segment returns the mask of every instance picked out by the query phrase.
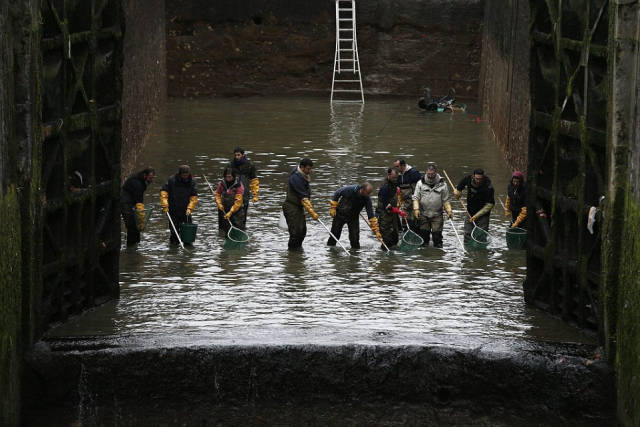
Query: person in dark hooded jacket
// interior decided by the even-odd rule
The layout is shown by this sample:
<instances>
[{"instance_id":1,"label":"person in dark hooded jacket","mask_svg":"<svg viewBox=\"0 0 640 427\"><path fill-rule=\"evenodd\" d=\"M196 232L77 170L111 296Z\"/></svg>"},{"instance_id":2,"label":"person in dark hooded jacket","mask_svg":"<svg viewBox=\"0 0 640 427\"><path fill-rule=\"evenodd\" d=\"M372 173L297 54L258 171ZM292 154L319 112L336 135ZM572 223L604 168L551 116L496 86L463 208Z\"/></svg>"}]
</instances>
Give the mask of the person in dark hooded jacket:
<instances>
[{"instance_id":1,"label":"person in dark hooded jacket","mask_svg":"<svg viewBox=\"0 0 640 427\"><path fill-rule=\"evenodd\" d=\"M400 217L406 218L406 214L399 207L401 199L401 193L397 185L399 171L395 168L388 168L386 177L378 193L376 212L378 219L380 231L383 241L389 248L398 244L399 240L400 225Z\"/></svg>"},{"instance_id":2,"label":"person in dark hooded jacket","mask_svg":"<svg viewBox=\"0 0 640 427\"><path fill-rule=\"evenodd\" d=\"M282 207L287 224L289 235L288 248L292 250L300 248L306 236L306 220L304 211L306 210L314 220L318 220L318 216L313 207L310 200L311 196L311 191L310 187L311 177L310 175L313 167L313 162L308 158L303 158L297 167L292 170L289 175L286 197Z\"/></svg>"},{"instance_id":3,"label":"person in dark hooded jacket","mask_svg":"<svg viewBox=\"0 0 640 427\"><path fill-rule=\"evenodd\" d=\"M406 163L406 161L402 159L397 159L394 163L394 167L399 170L400 173L397 180L397 185L401 192L401 199L399 208L403 210L407 214L408 218L406 218L416 226L416 220L413 215L413 206L412 197L416 186L422 177L419 171Z\"/></svg>"},{"instance_id":4,"label":"person in dark hooded jacket","mask_svg":"<svg viewBox=\"0 0 640 427\"><path fill-rule=\"evenodd\" d=\"M163 186L160 193L161 205L164 212L170 215L177 232L179 232L179 224L184 223L191 222L191 214L195 209L198 202L197 187L188 165L183 165L178 168L178 173L168 178L167 182ZM178 243L178 238L170 224L169 225L171 235L170 242L174 244Z\"/></svg>"},{"instance_id":5,"label":"person in dark hooded jacket","mask_svg":"<svg viewBox=\"0 0 640 427\"><path fill-rule=\"evenodd\" d=\"M144 193L149 185L152 183L155 176L155 170L149 167L127 178L121 190L120 197L121 214L127 230L127 246L132 246L140 242L140 232L144 226Z\"/></svg>"},{"instance_id":6,"label":"person in dark hooded jacket","mask_svg":"<svg viewBox=\"0 0 640 427\"><path fill-rule=\"evenodd\" d=\"M494 190L490 178L486 175L482 169L475 169L472 175L468 175L461 180L454 190L454 195L458 200L462 197L462 192L466 187L467 191L467 208L469 216L465 220L465 243L469 241L472 232L474 228L474 224L479 227L488 232L489 226L490 213L495 203L494 196Z\"/></svg>"},{"instance_id":7,"label":"person in dark hooded jacket","mask_svg":"<svg viewBox=\"0 0 640 427\"><path fill-rule=\"evenodd\" d=\"M369 182L365 182L359 185L350 185L342 187L335 192L330 203L330 214L333 218L331 232L339 240L343 228L346 223L348 227L350 244L352 248L359 248L359 215L363 208L366 210L369 223L372 230L378 239L382 239L379 229L378 220L374 214L370 197L373 188ZM332 246L336 246L336 241L331 235L328 240L327 245Z\"/></svg>"},{"instance_id":8,"label":"person in dark hooded jacket","mask_svg":"<svg viewBox=\"0 0 640 427\"><path fill-rule=\"evenodd\" d=\"M226 233L230 229L229 220L237 229L246 230L246 217L243 212L244 208L243 197L245 191L243 185L232 168L228 167L223 171L223 178L214 192L216 203L218 207L218 215L219 229Z\"/></svg>"},{"instance_id":9,"label":"person in dark hooded jacket","mask_svg":"<svg viewBox=\"0 0 640 427\"><path fill-rule=\"evenodd\" d=\"M527 209L526 202L526 187L523 174L516 170L512 175L511 181L508 185L506 202L505 207L505 214L511 223L510 226L511 228L515 227L526 228Z\"/></svg>"}]
</instances>

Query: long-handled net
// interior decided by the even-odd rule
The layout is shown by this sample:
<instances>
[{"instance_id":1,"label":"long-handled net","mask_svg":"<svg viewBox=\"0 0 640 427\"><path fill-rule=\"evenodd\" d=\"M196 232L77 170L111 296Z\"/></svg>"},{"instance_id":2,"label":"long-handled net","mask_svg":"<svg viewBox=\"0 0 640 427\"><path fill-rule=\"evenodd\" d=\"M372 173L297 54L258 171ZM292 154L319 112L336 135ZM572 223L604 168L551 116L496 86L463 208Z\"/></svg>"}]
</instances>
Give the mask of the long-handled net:
<instances>
[{"instance_id":1,"label":"long-handled net","mask_svg":"<svg viewBox=\"0 0 640 427\"><path fill-rule=\"evenodd\" d=\"M490 234L485 230L477 226L474 226L470 238L467 243L467 246L471 249L486 249L490 241Z\"/></svg>"},{"instance_id":2,"label":"long-handled net","mask_svg":"<svg viewBox=\"0 0 640 427\"><path fill-rule=\"evenodd\" d=\"M407 225L407 231L403 235L399 245L398 246L398 250L403 251L411 251L418 248L424 244L424 240L421 236L414 232L410 229L409 224L405 217L406 227Z\"/></svg>"},{"instance_id":3,"label":"long-handled net","mask_svg":"<svg viewBox=\"0 0 640 427\"><path fill-rule=\"evenodd\" d=\"M139 209L135 206L133 209L137 227L139 231L145 230L153 211L153 205L146 205L143 209Z\"/></svg>"},{"instance_id":4,"label":"long-handled net","mask_svg":"<svg viewBox=\"0 0 640 427\"><path fill-rule=\"evenodd\" d=\"M244 231L236 227L229 221L230 228L227 234L223 247L226 249L240 249L245 247L249 240L249 235Z\"/></svg>"},{"instance_id":5,"label":"long-handled net","mask_svg":"<svg viewBox=\"0 0 640 427\"><path fill-rule=\"evenodd\" d=\"M527 240L527 230L522 228L516 227L512 227L506 229L506 241L508 249L522 249L525 247Z\"/></svg>"}]
</instances>

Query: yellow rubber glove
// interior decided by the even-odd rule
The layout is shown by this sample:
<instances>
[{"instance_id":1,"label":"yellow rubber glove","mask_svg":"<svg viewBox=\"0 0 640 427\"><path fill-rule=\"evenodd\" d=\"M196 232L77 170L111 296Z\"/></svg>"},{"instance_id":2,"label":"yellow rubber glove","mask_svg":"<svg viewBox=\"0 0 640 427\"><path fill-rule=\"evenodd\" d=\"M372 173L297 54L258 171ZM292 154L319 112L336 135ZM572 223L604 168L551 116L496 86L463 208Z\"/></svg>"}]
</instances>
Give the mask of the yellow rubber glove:
<instances>
[{"instance_id":1,"label":"yellow rubber glove","mask_svg":"<svg viewBox=\"0 0 640 427\"><path fill-rule=\"evenodd\" d=\"M403 201L402 193L400 189L401 188L397 188L397 206L399 209L402 205Z\"/></svg>"},{"instance_id":2,"label":"yellow rubber glove","mask_svg":"<svg viewBox=\"0 0 640 427\"><path fill-rule=\"evenodd\" d=\"M462 195L461 191L458 190L454 188L453 192L454 196L455 197L459 200L460 199Z\"/></svg>"},{"instance_id":3,"label":"yellow rubber glove","mask_svg":"<svg viewBox=\"0 0 640 427\"><path fill-rule=\"evenodd\" d=\"M511 226L511 228L516 227L520 224L526 219L527 215L527 209L526 207L522 207L520 212L518 216Z\"/></svg>"},{"instance_id":4,"label":"yellow rubber glove","mask_svg":"<svg viewBox=\"0 0 640 427\"><path fill-rule=\"evenodd\" d=\"M215 193L214 194L215 199L218 209L224 213L225 211L224 206L222 202L222 199L221 194Z\"/></svg>"},{"instance_id":5,"label":"yellow rubber glove","mask_svg":"<svg viewBox=\"0 0 640 427\"><path fill-rule=\"evenodd\" d=\"M144 204L140 203L135 204L136 223L138 231L142 231L144 228L145 222L145 218L146 214L144 210Z\"/></svg>"},{"instance_id":6,"label":"yellow rubber glove","mask_svg":"<svg viewBox=\"0 0 640 427\"><path fill-rule=\"evenodd\" d=\"M318 216L314 210L312 205L309 199L304 197L301 201L301 202L303 206L314 220L318 220Z\"/></svg>"},{"instance_id":7,"label":"yellow rubber glove","mask_svg":"<svg viewBox=\"0 0 640 427\"><path fill-rule=\"evenodd\" d=\"M167 213L169 209L168 196L168 192L166 191L161 191L160 194L160 200L162 209L164 213Z\"/></svg>"},{"instance_id":8,"label":"yellow rubber glove","mask_svg":"<svg viewBox=\"0 0 640 427\"><path fill-rule=\"evenodd\" d=\"M450 202L449 203L448 201L443 203L443 206L446 213L450 220L451 219L453 218L452 208Z\"/></svg>"},{"instance_id":9,"label":"yellow rubber glove","mask_svg":"<svg viewBox=\"0 0 640 427\"><path fill-rule=\"evenodd\" d=\"M236 194L234 198L234 203L230 209L225 215L225 219L227 219L227 220L241 208L243 201L243 195L241 194Z\"/></svg>"},{"instance_id":10,"label":"yellow rubber glove","mask_svg":"<svg viewBox=\"0 0 640 427\"><path fill-rule=\"evenodd\" d=\"M190 216L193 210L195 210L196 207L198 202L198 197L196 196L191 196L189 199L189 203L186 210L186 215L189 216Z\"/></svg>"},{"instance_id":11,"label":"yellow rubber glove","mask_svg":"<svg viewBox=\"0 0 640 427\"><path fill-rule=\"evenodd\" d=\"M511 218L510 203L510 197L508 196L506 197L505 206L505 215L507 218Z\"/></svg>"},{"instance_id":12,"label":"yellow rubber glove","mask_svg":"<svg viewBox=\"0 0 640 427\"><path fill-rule=\"evenodd\" d=\"M417 220L420 217L419 202L418 200L413 200L413 206L414 216Z\"/></svg>"},{"instance_id":13,"label":"yellow rubber glove","mask_svg":"<svg viewBox=\"0 0 640 427\"><path fill-rule=\"evenodd\" d=\"M378 239L378 240L382 241L382 236L380 232L379 227L378 219L377 217L373 217L369 219L370 226L372 230Z\"/></svg>"},{"instance_id":14,"label":"yellow rubber glove","mask_svg":"<svg viewBox=\"0 0 640 427\"><path fill-rule=\"evenodd\" d=\"M473 216L471 216L470 220L473 224L477 219L477 216L475 215Z\"/></svg>"},{"instance_id":15,"label":"yellow rubber glove","mask_svg":"<svg viewBox=\"0 0 640 427\"><path fill-rule=\"evenodd\" d=\"M330 215L331 217L335 217L337 212L337 208L339 204L339 202L338 201L330 200Z\"/></svg>"},{"instance_id":16,"label":"yellow rubber glove","mask_svg":"<svg viewBox=\"0 0 640 427\"><path fill-rule=\"evenodd\" d=\"M259 182L258 178L255 178L250 181L249 185L250 187L250 191L253 197L252 200L255 204L258 200L259 188Z\"/></svg>"}]
</instances>

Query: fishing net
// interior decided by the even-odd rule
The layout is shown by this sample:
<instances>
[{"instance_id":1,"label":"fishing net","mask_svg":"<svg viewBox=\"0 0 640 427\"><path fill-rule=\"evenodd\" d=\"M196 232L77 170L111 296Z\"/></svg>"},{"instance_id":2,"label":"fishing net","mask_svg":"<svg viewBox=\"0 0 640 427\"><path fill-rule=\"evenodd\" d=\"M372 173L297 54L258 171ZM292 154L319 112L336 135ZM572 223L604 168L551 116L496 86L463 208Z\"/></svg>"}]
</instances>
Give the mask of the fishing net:
<instances>
[{"instance_id":1,"label":"fishing net","mask_svg":"<svg viewBox=\"0 0 640 427\"><path fill-rule=\"evenodd\" d=\"M224 245L224 249L235 249L244 248L249 241L249 237L247 233L232 225L227 234Z\"/></svg>"},{"instance_id":2,"label":"fishing net","mask_svg":"<svg viewBox=\"0 0 640 427\"><path fill-rule=\"evenodd\" d=\"M154 208L150 205L144 208L142 204L138 204L133 208L137 229L142 232L146 227L152 214L153 209Z\"/></svg>"},{"instance_id":3,"label":"fishing net","mask_svg":"<svg viewBox=\"0 0 640 427\"><path fill-rule=\"evenodd\" d=\"M486 249L490 241L490 237L489 233L485 230L479 227L475 226L472 232L469 240L467 244L470 249Z\"/></svg>"},{"instance_id":4,"label":"fishing net","mask_svg":"<svg viewBox=\"0 0 640 427\"><path fill-rule=\"evenodd\" d=\"M527 239L527 230L522 228L516 227L507 228L506 233L506 241L508 249L522 249L525 247Z\"/></svg>"},{"instance_id":5,"label":"fishing net","mask_svg":"<svg viewBox=\"0 0 640 427\"><path fill-rule=\"evenodd\" d=\"M398 249L402 251L410 251L419 248L424 242L423 238L414 232L409 229L405 232L399 245L398 244Z\"/></svg>"}]
</instances>

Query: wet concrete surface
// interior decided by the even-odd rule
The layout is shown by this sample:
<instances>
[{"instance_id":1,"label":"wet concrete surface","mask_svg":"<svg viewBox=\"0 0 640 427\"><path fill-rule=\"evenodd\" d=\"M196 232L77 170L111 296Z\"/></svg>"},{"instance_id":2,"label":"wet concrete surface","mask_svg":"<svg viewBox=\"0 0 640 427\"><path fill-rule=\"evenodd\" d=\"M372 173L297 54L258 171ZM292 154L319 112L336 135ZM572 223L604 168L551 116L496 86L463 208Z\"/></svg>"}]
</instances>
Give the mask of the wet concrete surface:
<instances>
[{"instance_id":1,"label":"wet concrete surface","mask_svg":"<svg viewBox=\"0 0 640 427\"><path fill-rule=\"evenodd\" d=\"M399 156L421 171L433 160L455 180L481 166L491 178L498 197L504 198L510 173L497 147L492 143L487 125L472 114L427 114L416 110L415 99L368 101L364 108L357 105L330 105L326 99L253 98L249 99L171 100L163 117L155 127L138 166L153 165L158 176L145 195L145 203L156 208L137 248L127 249L123 243L120 261L120 298L49 331L48 336L164 334L185 335L214 335L223 342L254 338L254 342L305 343L328 339L341 343L365 342L380 333L398 343L420 343L420 336L436 334L468 335L501 338L518 337L552 341L593 343L593 338L525 305L521 286L526 272L525 251L508 250L503 233L508 223L499 205L492 212L491 230L495 237L487 250L462 254L450 222L444 228L444 250L428 247L409 253L384 254L363 220L360 224L361 248L346 256L340 249L326 247L327 231L310 220L302 252L287 251L287 232L277 227L286 181L291 168L305 155L316 163L312 174L312 200L322 220L330 225L329 198L340 186L370 180L374 186L374 203L387 167ZM237 145L244 147L257 169L260 182L260 201L250 204L247 226L251 241L244 251L223 250L224 237L218 234L217 207L201 175L205 174L215 186ZM180 163L191 164L201 197L193 218L198 224L198 237L190 253L168 245L168 226L159 209L159 189ZM454 201L454 223L460 233L465 214L460 204ZM341 239L348 246L346 229Z\"/></svg>"},{"instance_id":2,"label":"wet concrete surface","mask_svg":"<svg viewBox=\"0 0 640 427\"><path fill-rule=\"evenodd\" d=\"M38 344L28 359L24 399L33 406L25 408L26 425L38 425L46 419L55 419L58 426L76 423L103 425L395 425L611 425L615 419L613 375L592 346L448 336L434 336L430 345L353 344L349 345L313 344L221 344L208 337L152 336L143 337L51 339Z\"/></svg>"}]
</instances>

